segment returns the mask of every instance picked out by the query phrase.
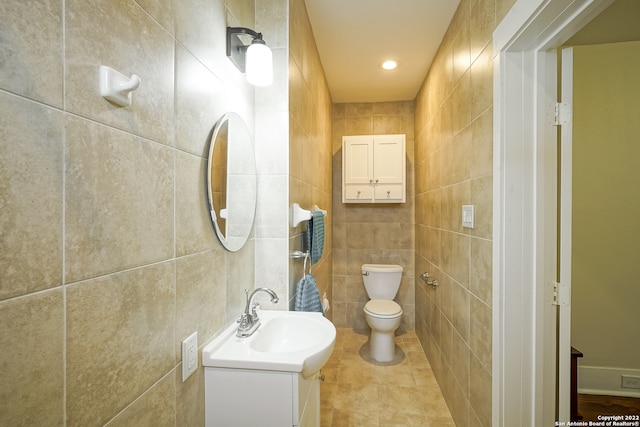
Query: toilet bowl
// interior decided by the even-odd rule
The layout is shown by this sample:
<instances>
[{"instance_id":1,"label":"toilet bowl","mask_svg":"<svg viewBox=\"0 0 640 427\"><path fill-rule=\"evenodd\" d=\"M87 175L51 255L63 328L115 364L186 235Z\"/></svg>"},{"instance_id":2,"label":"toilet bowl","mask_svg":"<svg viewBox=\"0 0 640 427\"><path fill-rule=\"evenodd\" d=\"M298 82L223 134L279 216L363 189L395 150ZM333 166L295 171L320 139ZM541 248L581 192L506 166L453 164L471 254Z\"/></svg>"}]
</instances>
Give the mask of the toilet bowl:
<instances>
[{"instance_id":1,"label":"toilet bowl","mask_svg":"<svg viewBox=\"0 0 640 427\"><path fill-rule=\"evenodd\" d=\"M399 290L403 268L398 265L374 264L363 264L362 273L366 291L370 299L364 307L365 318L371 329L371 335L369 345L370 357L379 362L391 362L395 356L395 348L394 333L400 324L403 311L400 305L393 300Z\"/></svg>"}]
</instances>

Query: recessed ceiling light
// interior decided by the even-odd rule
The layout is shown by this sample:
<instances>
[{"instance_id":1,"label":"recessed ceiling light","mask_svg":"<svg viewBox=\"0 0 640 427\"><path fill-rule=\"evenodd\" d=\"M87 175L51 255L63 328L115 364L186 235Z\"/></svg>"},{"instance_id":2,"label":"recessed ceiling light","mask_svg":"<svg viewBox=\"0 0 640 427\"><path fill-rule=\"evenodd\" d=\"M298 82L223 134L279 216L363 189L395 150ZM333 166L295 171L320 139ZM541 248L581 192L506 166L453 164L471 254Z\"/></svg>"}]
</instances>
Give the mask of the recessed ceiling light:
<instances>
[{"instance_id":1,"label":"recessed ceiling light","mask_svg":"<svg viewBox=\"0 0 640 427\"><path fill-rule=\"evenodd\" d=\"M388 60L384 62L381 65L383 69L387 70L391 70L395 69L398 65L398 64L396 61L392 60Z\"/></svg>"}]
</instances>

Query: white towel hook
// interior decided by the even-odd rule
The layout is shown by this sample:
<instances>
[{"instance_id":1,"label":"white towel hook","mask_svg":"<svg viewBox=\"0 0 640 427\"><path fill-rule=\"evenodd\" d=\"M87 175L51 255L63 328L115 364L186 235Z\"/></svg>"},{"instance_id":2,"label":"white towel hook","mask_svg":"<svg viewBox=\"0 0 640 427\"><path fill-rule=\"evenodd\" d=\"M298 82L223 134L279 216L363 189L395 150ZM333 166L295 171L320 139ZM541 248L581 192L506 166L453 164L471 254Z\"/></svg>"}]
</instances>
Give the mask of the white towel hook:
<instances>
[{"instance_id":1,"label":"white towel hook","mask_svg":"<svg viewBox=\"0 0 640 427\"><path fill-rule=\"evenodd\" d=\"M132 96L131 92L137 89L141 82L141 78L134 73L130 78L110 67L102 65L100 68L100 95L119 106L129 106L132 102Z\"/></svg>"},{"instance_id":2,"label":"white towel hook","mask_svg":"<svg viewBox=\"0 0 640 427\"><path fill-rule=\"evenodd\" d=\"M312 217L312 212L318 211L323 213L324 217L327 215L327 211L321 209L315 204L312 211L302 209L298 203L293 203L291 210L291 226L296 227L301 222L306 220L310 220Z\"/></svg>"}]
</instances>

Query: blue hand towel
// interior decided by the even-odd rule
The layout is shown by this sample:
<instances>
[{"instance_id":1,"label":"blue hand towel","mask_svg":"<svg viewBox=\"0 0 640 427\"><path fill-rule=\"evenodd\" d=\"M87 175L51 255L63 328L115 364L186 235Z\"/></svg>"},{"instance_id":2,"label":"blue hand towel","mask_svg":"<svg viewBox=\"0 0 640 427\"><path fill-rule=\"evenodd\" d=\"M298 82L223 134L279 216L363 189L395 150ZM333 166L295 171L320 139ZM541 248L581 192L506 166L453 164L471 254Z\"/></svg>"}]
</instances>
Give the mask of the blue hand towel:
<instances>
[{"instance_id":1,"label":"blue hand towel","mask_svg":"<svg viewBox=\"0 0 640 427\"><path fill-rule=\"evenodd\" d=\"M312 265L318 262L322 256L323 252L325 231L324 233L324 214L320 211L312 211L312 218L308 221L307 232L307 241L309 246L311 263Z\"/></svg>"},{"instance_id":2,"label":"blue hand towel","mask_svg":"<svg viewBox=\"0 0 640 427\"><path fill-rule=\"evenodd\" d=\"M294 307L294 311L319 312L324 313L318 288L315 279L311 274L307 274L298 282L296 290L296 297Z\"/></svg>"}]
</instances>

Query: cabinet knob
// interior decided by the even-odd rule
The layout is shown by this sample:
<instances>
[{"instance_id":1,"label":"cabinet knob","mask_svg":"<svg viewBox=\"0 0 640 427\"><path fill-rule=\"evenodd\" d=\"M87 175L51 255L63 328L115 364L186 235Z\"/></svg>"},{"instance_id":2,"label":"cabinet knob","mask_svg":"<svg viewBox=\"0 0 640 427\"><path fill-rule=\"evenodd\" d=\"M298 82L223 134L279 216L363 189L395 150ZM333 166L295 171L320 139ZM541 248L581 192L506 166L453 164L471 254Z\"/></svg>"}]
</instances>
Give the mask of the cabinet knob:
<instances>
[{"instance_id":1,"label":"cabinet knob","mask_svg":"<svg viewBox=\"0 0 640 427\"><path fill-rule=\"evenodd\" d=\"M372 183L373 183L373 179L370 179L369 182Z\"/></svg>"},{"instance_id":2,"label":"cabinet knob","mask_svg":"<svg viewBox=\"0 0 640 427\"><path fill-rule=\"evenodd\" d=\"M379 181L379 179L377 179L376 178L375 183L378 183Z\"/></svg>"},{"instance_id":3,"label":"cabinet knob","mask_svg":"<svg viewBox=\"0 0 640 427\"><path fill-rule=\"evenodd\" d=\"M387 193L387 197L390 198L390 190L388 190Z\"/></svg>"}]
</instances>

